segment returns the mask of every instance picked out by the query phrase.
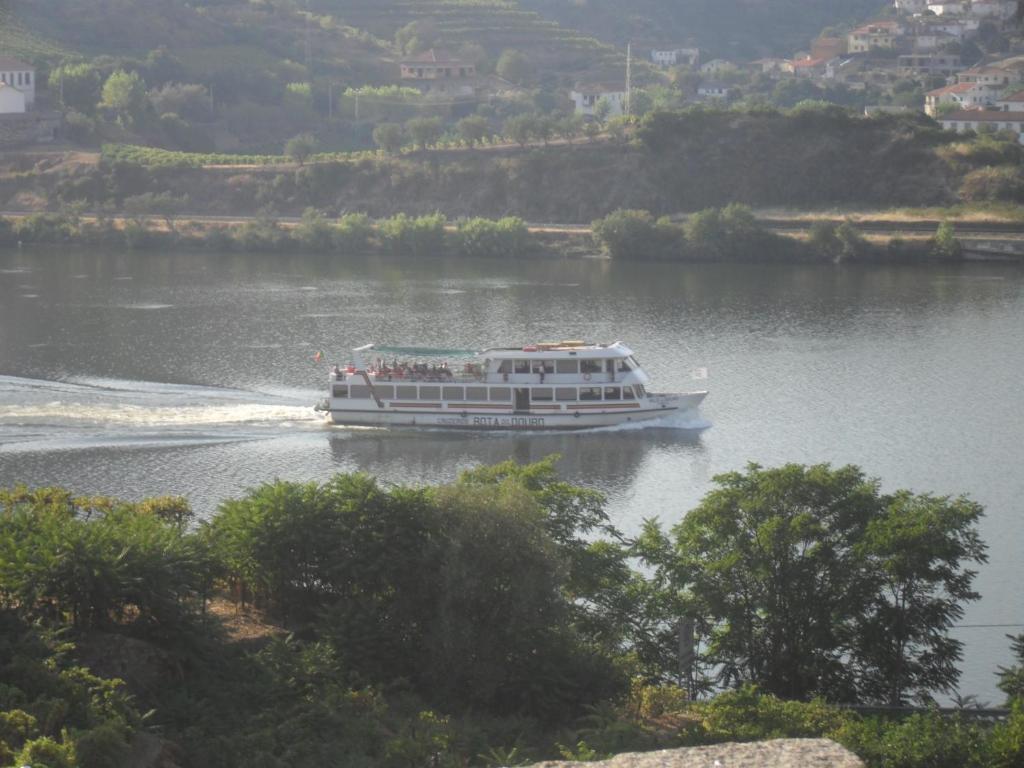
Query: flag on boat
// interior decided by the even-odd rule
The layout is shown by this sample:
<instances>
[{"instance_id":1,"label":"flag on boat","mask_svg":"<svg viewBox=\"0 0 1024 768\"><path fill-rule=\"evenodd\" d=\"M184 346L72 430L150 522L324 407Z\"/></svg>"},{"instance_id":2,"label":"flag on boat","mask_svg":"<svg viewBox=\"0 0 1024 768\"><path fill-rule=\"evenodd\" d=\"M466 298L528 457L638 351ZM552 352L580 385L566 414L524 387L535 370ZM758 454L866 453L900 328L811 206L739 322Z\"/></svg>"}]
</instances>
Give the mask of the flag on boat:
<instances>
[{"instance_id":1,"label":"flag on boat","mask_svg":"<svg viewBox=\"0 0 1024 768\"><path fill-rule=\"evenodd\" d=\"M322 350L318 350L313 356L313 360L318 363L324 358L324 354Z\"/></svg>"},{"instance_id":2,"label":"flag on boat","mask_svg":"<svg viewBox=\"0 0 1024 768\"><path fill-rule=\"evenodd\" d=\"M699 367L701 368L694 369L691 374L693 380L706 380L708 377L708 369L705 367Z\"/></svg>"}]
</instances>

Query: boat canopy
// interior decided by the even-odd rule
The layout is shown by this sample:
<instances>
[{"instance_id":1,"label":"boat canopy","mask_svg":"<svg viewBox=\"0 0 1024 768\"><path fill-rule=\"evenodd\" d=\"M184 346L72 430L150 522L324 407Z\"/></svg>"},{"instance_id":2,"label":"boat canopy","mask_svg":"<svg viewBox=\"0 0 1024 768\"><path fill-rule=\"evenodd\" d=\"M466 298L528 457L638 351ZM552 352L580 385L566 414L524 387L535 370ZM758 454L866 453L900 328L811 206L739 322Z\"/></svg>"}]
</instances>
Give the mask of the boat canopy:
<instances>
[{"instance_id":1,"label":"boat canopy","mask_svg":"<svg viewBox=\"0 0 1024 768\"><path fill-rule=\"evenodd\" d=\"M409 346L390 346L371 344L359 348L353 351L360 353L376 352L385 355L393 355L410 358L462 358L475 357L478 351L474 350L451 348L440 348Z\"/></svg>"}]
</instances>

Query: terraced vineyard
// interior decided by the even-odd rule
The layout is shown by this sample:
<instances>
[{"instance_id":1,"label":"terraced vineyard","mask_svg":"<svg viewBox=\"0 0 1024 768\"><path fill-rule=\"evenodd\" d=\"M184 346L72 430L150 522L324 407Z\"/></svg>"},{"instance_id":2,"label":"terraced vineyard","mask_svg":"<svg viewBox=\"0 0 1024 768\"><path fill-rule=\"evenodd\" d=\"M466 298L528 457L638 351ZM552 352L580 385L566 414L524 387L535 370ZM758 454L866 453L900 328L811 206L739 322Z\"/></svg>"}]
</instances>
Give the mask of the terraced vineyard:
<instances>
[{"instance_id":1,"label":"terraced vineyard","mask_svg":"<svg viewBox=\"0 0 1024 768\"><path fill-rule=\"evenodd\" d=\"M338 16L347 24L390 39L399 28L413 21L427 22L437 29L440 44L456 48L463 44L474 43L482 46L495 56L507 48L518 49L528 53L534 61L561 71L571 72L604 66L617 67L623 63L624 55L620 49L543 17L536 12L523 10L518 3L505 0L317 0L316 5L319 12Z\"/></svg>"}]
</instances>

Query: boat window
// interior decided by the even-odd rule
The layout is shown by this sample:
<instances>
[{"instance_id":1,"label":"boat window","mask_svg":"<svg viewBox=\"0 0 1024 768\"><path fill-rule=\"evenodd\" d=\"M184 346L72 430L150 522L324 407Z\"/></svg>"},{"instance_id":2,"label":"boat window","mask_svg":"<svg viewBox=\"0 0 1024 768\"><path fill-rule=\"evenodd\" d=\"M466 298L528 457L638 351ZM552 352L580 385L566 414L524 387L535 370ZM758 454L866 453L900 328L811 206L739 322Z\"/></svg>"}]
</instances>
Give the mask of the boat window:
<instances>
[{"instance_id":1,"label":"boat window","mask_svg":"<svg viewBox=\"0 0 1024 768\"><path fill-rule=\"evenodd\" d=\"M417 395L417 386L401 386L397 386L397 399L410 400L416 399Z\"/></svg>"},{"instance_id":2,"label":"boat window","mask_svg":"<svg viewBox=\"0 0 1024 768\"><path fill-rule=\"evenodd\" d=\"M421 386L419 392L419 399L424 400L435 400L440 398L440 387L436 386Z\"/></svg>"},{"instance_id":3,"label":"boat window","mask_svg":"<svg viewBox=\"0 0 1024 768\"><path fill-rule=\"evenodd\" d=\"M554 361L550 360L532 360L532 372L535 374L543 373L547 374L554 373Z\"/></svg>"},{"instance_id":4,"label":"boat window","mask_svg":"<svg viewBox=\"0 0 1024 768\"><path fill-rule=\"evenodd\" d=\"M507 387L494 387L490 389L490 401L508 402L512 399L511 388Z\"/></svg>"},{"instance_id":5,"label":"boat window","mask_svg":"<svg viewBox=\"0 0 1024 768\"><path fill-rule=\"evenodd\" d=\"M586 400L601 400L601 387L581 387L579 391L579 398L581 401Z\"/></svg>"},{"instance_id":6,"label":"boat window","mask_svg":"<svg viewBox=\"0 0 1024 768\"><path fill-rule=\"evenodd\" d=\"M640 365L638 361L635 357L631 355L627 359L631 369L635 370L640 368Z\"/></svg>"},{"instance_id":7,"label":"boat window","mask_svg":"<svg viewBox=\"0 0 1024 768\"><path fill-rule=\"evenodd\" d=\"M497 372L507 374L512 372L513 361L505 359L501 361L498 367Z\"/></svg>"},{"instance_id":8,"label":"boat window","mask_svg":"<svg viewBox=\"0 0 1024 768\"><path fill-rule=\"evenodd\" d=\"M556 400L564 402L577 400L577 391L575 387L558 387L556 390Z\"/></svg>"},{"instance_id":9,"label":"boat window","mask_svg":"<svg viewBox=\"0 0 1024 768\"><path fill-rule=\"evenodd\" d=\"M466 399L472 401L483 401L487 400L487 395L488 391L486 387L472 386L466 388Z\"/></svg>"},{"instance_id":10,"label":"boat window","mask_svg":"<svg viewBox=\"0 0 1024 768\"><path fill-rule=\"evenodd\" d=\"M604 387L604 400L618 400L622 399L620 387Z\"/></svg>"},{"instance_id":11,"label":"boat window","mask_svg":"<svg viewBox=\"0 0 1024 768\"><path fill-rule=\"evenodd\" d=\"M638 398L641 398L645 396L645 389L642 385L638 384L633 386Z\"/></svg>"},{"instance_id":12,"label":"boat window","mask_svg":"<svg viewBox=\"0 0 1024 768\"><path fill-rule=\"evenodd\" d=\"M624 400L631 400L635 399L634 396L632 387L628 386L624 386L622 395Z\"/></svg>"},{"instance_id":13,"label":"boat window","mask_svg":"<svg viewBox=\"0 0 1024 768\"><path fill-rule=\"evenodd\" d=\"M549 402L553 400L553 392L552 388L545 387L531 389L531 400L535 402Z\"/></svg>"},{"instance_id":14,"label":"boat window","mask_svg":"<svg viewBox=\"0 0 1024 768\"><path fill-rule=\"evenodd\" d=\"M348 385L334 385L332 395L336 398L348 398Z\"/></svg>"},{"instance_id":15,"label":"boat window","mask_svg":"<svg viewBox=\"0 0 1024 768\"><path fill-rule=\"evenodd\" d=\"M579 360L556 360L556 372L560 374L579 374Z\"/></svg>"},{"instance_id":16,"label":"boat window","mask_svg":"<svg viewBox=\"0 0 1024 768\"><path fill-rule=\"evenodd\" d=\"M518 374L521 373L530 373L530 365L528 360L520 359L514 360L514 372Z\"/></svg>"},{"instance_id":17,"label":"boat window","mask_svg":"<svg viewBox=\"0 0 1024 768\"><path fill-rule=\"evenodd\" d=\"M618 372L629 372L631 369L628 362L627 358L621 358L616 362L618 363L617 368Z\"/></svg>"},{"instance_id":18,"label":"boat window","mask_svg":"<svg viewBox=\"0 0 1024 768\"><path fill-rule=\"evenodd\" d=\"M586 359L580 360L580 369L582 373L599 373L602 369L602 365L600 360Z\"/></svg>"},{"instance_id":19,"label":"boat window","mask_svg":"<svg viewBox=\"0 0 1024 768\"><path fill-rule=\"evenodd\" d=\"M374 385L374 390L376 393L378 398L390 400L394 398L394 385Z\"/></svg>"},{"instance_id":20,"label":"boat window","mask_svg":"<svg viewBox=\"0 0 1024 768\"><path fill-rule=\"evenodd\" d=\"M443 399L453 401L461 401L465 399L464 391L463 387L455 386L447 386L443 388Z\"/></svg>"},{"instance_id":21,"label":"boat window","mask_svg":"<svg viewBox=\"0 0 1024 768\"><path fill-rule=\"evenodd\" d=\"M350 397L356 399L365 399L371 397L369 387L365 385L350 385Z\"/></svg>"}]
</instances>

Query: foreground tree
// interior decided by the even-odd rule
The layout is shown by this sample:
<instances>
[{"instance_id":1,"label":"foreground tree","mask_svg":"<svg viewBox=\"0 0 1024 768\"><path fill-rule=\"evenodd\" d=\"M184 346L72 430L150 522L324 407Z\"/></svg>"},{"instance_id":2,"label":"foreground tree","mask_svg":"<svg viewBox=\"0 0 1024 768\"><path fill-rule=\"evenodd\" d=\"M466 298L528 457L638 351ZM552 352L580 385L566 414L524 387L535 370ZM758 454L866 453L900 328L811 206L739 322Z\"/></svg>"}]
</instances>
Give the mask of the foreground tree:
<instances>
[{"instance_id":1,"label":"foreground tree","mask_svg":"<svg viewBox=\"0 0 1024 768\"><path fill-rule=\"evenodd\" d=\"M316 152L318 145L316 138L312 134L304 133L289 139L284 148L286 155L301 165L311 156Z\"/></svg>"},{"instance_id":2,"label":"foreground tree","mask_svg":"<svg viewBox=\"0 0 1024 768\"><path fill-rule=\"evenodd\" d=\"M701 619L706 661L716 668L715 681L723 686L751 682L782 698L808 699L818 695L834 701L876 701L894 704L955 688L962 646L945 634L963 612L963 603L979 596L970 589L975 573L966 566L986 559L975 525L982 513L980 506L964 498L935 497L902 491L882 496L877 480L867 479L858 468L790 465L768 470L752 463L745 471L717 476L717 487L673 531L673 549L645 553L676 590L684 590L690 610Z\"/></svg>"}]
</instances>

